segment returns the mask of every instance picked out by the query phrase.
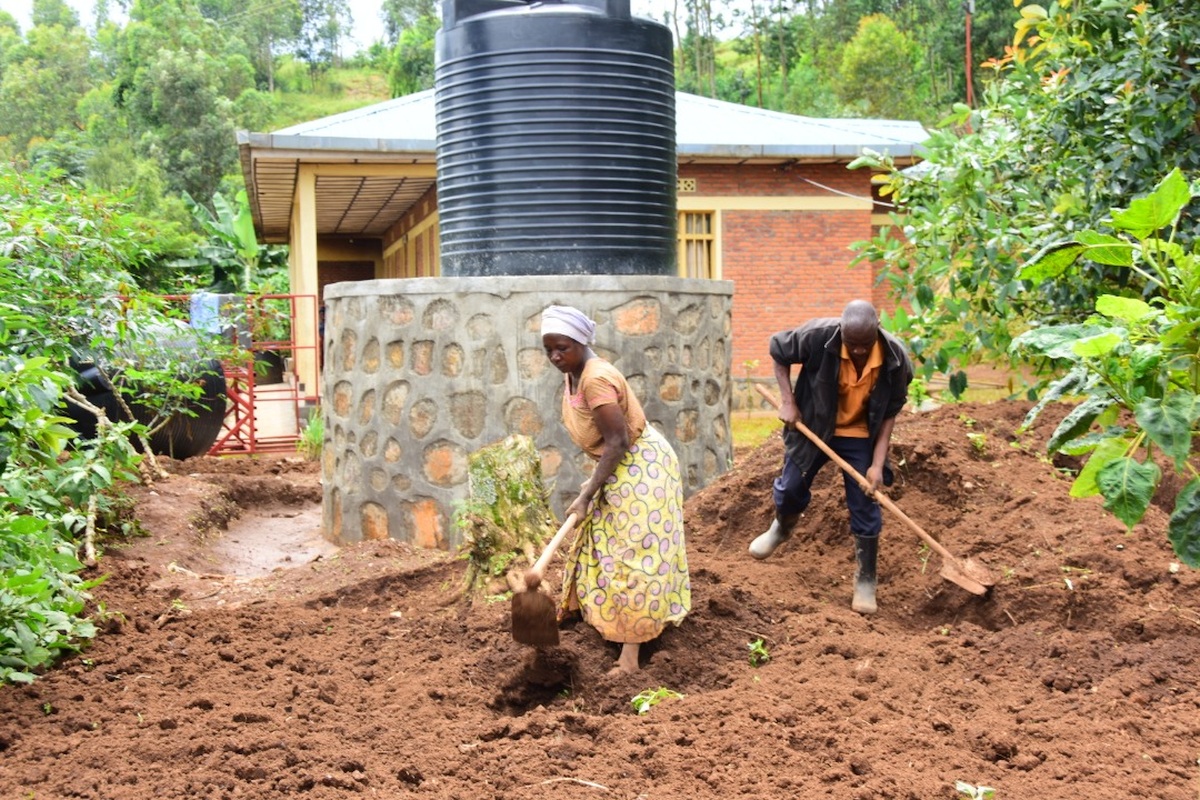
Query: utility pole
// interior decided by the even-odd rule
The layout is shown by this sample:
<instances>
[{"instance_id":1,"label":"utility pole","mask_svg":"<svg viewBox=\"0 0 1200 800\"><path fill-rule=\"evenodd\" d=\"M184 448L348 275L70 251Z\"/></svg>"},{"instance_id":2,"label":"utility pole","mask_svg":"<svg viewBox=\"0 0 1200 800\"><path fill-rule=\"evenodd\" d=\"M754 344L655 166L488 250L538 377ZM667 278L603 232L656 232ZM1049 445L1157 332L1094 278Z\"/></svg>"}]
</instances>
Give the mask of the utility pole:
<instances>
[{"instance_id":1,"label":"utility pole","mask_svg":"<svg viewBox=\"0 0 1200 800\"><path fill-rule=\"evenodd\" d=\"M973 86L972 25L972 17L975 7L975 0L965 0L962 7L966 13L965 36L965 65L966 87L966 106L973 108L975 104Z\"/></svg>"}]
</instances>

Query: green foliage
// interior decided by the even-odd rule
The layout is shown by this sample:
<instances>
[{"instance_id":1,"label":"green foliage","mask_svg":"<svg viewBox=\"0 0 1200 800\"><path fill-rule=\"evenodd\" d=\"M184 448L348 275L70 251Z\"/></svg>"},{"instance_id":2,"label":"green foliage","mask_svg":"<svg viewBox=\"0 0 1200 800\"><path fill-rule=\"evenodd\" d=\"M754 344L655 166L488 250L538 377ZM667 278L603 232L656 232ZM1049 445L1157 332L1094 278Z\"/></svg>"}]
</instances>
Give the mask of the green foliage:
<instances>
[{"instance_id":1,"label":"green foliage","mask_svg":"<svg viewBox=\"0 0 1200 800\"><path fill-rule=\"evenodd\" d=\"M224 174L236 167L235 132L233 120L233 102L222 93L219 81L226 75L216 60L196 52L163 50L139 70L129 100L129 108L134 119L139 149L164 165L169 186L178 193L187 193L194 197L208 198L214 194Z\"/></svg>"},{"instance_id":2,"label":"green foliage","mask_svg":"<svg viewBox=\"0 0 1200 800\"><path fill-rule=\"evenodd\" d=\"M108 386L151 414L150 426L172 414L178 403L196 395L194 382L180 377L184 364L176 354L159 352L165 337L178 335L187 328L163 313L159 300L139 290L129 270L157 256L153 233L134 221L120 204L37 172L20 174L0 166L0 203L6 210L0 225L0 680L27 681L60 654L78 646L95 631L83 616L88 586L78 578L80 545L91 561L94 531L121 508L114 494L119 481L137 479L138 458L129 436L148 431L148 425L112 422L79 391L74 365L90 359L100 366ZM96 413L97 434L91 441L78 441L63 412L67 404Z\"/></svg>"},{"instance_id":3,"label":"green foliage","mask_svg":"<svg viewBox=\"0 0 1200 800\"><path fill-rule=\"evenodd\" d=\"M665 687L644 690L633 697L631 703L637 714L642 715L661 702L670 699L682 699L685 695Z\"/></svg>"},{"instance_id":4,"label":"green foliage","mask_svg":"<svg viewBox=\"0 0 1200 800\"><path fill-rule=\"evenodd\" d=\"M1034 328L1013 340L1014 352L1047 360L1065 371L1027 416L1028 427L1048 403L1072 393L1086 398L1062 420L1048 444L1048 450L1091 456L1072 486L1072 496L1103 495L1105 507L1130 528L1141 520L1161 482L1161 469L1154 460L1155 452L1163 454L1179 474L1192 478L1177 497L1167 534L1181 562L1200 568L1200 522L1195 505L1200 478L1191 462L1200 416L1200 241L1185 247L1176 241L1184 208L1200 193L1200 183L1189 186L1181 171L1174 169L1149 196L1136 199L1127 208L1112 210L1109 235L1087 230L1042 252L1025 266L1022 274L1074 280L1087 258L1122 268L1154 293L1149 300L1125 295L1099 295L1094 314L1081 323ZM1117 415L1122 409L1130 414L1133 424L1123 423Z\"/></svg>"},{"instance_id":5,"label":"green foliage","mask_svg":"<svg viewBox=\"0 0 1200 800\"><path fill-rule=\"evenodd\" d=\"M1200 79L1189 52L1200 35L1200 19L1175 5L1156 8L1118 4L1055 4L1047 9L1028 7L1011 53L983 65L994 76L984 88L978 110L960 105L926 144L926 162L911 170L892 170L882 193L898 207L892 222L903 238L885 233L861 248L862 259L883 263L890 289L909 304L897 317L925 378L982 359L1008 358L1011 340L1033 324L1077 322L1099 295L1151 295L1158 290L1139 273L1112 262L1105 238L1086 239L1111 208L1156 184L1176 162L1186 170L1200 169L1200 132L1196 127ZM1060 250L1068 238L1095 255L1079 262L1070 280L1056 278L1051 252L1064 262L1079 254ZM1186 215L1176 234L1182 244L1196 238L1197 216ZM889 159L869 155L854 165L892 169ZM1030 259L1043 263L1044 272L1021 272Z\"/></svg>"},{"instance_id":6,"label":"green foliage","mask_svg":"<svg viewBox=\"0 0 1200 800\"><path fill-rule=\"evenodd\" d=\"M389 68L389 84L393 98L432 88L434 81L434 51L435 35L441 24L435 15L422 16L411 26L403 30L392 53Z\"/></svg>"},{"instance_id":7,"label":"green foliage","mask_svg":"<svg viewBox=\"0 0 1200 800\"><path fill-rule=\"evenodd\" d=\"M882 118L902 118L917 105L922 95L922 71L916 69L920 54L916 43L898 28L890 18L881 13L861 18L856 35L843 49L836 84L837 95L844 104L861 106L863 116ZM908 79L897 81L896 75L905 75Z\"/></svg>"},{"instance_id":8,"label":"green foliage","mask_svg":"<svg viewBox=\"0 0 1200 800\"><path fill-rule=\"evenodd\" d=\"M437 15L437 9L435 0L383 0L380 11L384 24L385 42L390 46L396 45L401 39L405 31L419 24L425 19L432 18L436 21Z\"/></svg>"},{"instance_id":9,"label":"green foliage","mask_svg":"<svg viewBox=\"0 0 1200 800\"><path fill-rule=\"evenodd\" d=\"M765 664L772 658L762 638L760 638L748 643L749 655L749 662L751 666L756 668Z\"/></svg>"},{"instance_id":10,"label":"green foliage","mask_svg":"<svg viewBox=\"0 0 1200 800\"><path fill-rule=\"evenodd\" d=\"M314 413L309 418L301 432L297 445L297 451L308 460L312 461L319 460L323 451L324 437L324 416L320 413Z\"/></svg>"},{"instance_id":11,"label":"green foliage","mask_svg":"<svg viewBox=\"0 0 1200 800\"><path fill-rule=\"evenodd\" d=\"M75 574L83 568L69 542L55 532L47 519L14 513L11 509L0 508L0 682L27 683L34 681L36 672L52 663L61 654L78 649L79 643L96 635L94 625L83 616L90 586Z\"/></svg>"},{"instance_id":12,"label":"green foliage","mask_svg":"<svg viewBox=\"0 0 1200 800\"><path fill-rule=\"evenodd\" d=\"M184 197L198 226L209 239L199 247L195 257L175 260L174 264L179 267L200 268L211 277L210 291L225 293L250 293L262 290L261 283L267 272L274 275L286 269L287 249L279 246L259 244L255 231L247 195L244 190L238 193L232 202L218 192L212 195L212 210L196 201L185 192ZM279 286L271 286L266 293L273 293Z\"/></svg>"},{"instance_id":13,"label":"green foliage","mask_svg":"<svg viewBox=\"0 0 1200 800\"><path fill-rule=\"evenodd\" d=\"M93 77L93 70L88 39L84 31L76 26L68 30L58 25L50 26L40 25L30 31L24 44L13 47L5 56L7 62L0 79L0 137L8 137L13 156L23 153L31 140L53 137L58 131L77 125L76 104L86 92Z\"/></svg>"}]
</instances>

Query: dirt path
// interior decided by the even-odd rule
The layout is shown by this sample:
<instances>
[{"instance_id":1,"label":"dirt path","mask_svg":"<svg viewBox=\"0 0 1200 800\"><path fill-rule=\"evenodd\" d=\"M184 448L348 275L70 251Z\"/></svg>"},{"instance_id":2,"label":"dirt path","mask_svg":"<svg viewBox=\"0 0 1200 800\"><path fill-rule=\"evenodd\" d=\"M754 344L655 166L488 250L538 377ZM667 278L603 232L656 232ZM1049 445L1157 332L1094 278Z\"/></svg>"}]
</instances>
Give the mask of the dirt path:
<instances>
[{"instance_id":1,"label":"dirt path","mask_svg":"<svg viewBox=\"0 0 1200 800\"><path fill-rule=\"evenodd\" d=\"M744 549L770 519L769 484L783 453L778 440L738 457L735 469L688 502L686 513L694 591L693 613L652 647L639 676L610 678L604 673L617 652L582 624L563 630L563 646L540 653L514 644L507 630L507 604L455 599L464 564L450 556L383 541L335 550L314 544L309 515L321 496L315 468L297 460L205 460L176 465L179 474L139 496L138 513L150 535L104 559L110 580L95 591L112 615L97 643L32 686L0 689L0 798L159 798L583 798L956 798L956 781L995 787L997 798L1200 798L1200 575L1175 563L1165 538L1166 514L1158 507L1129 535L1094 500L1070 501L1068 479L1037 453L1046 433L1015 434L1027 405L959 406L901 419L895 435L899 478L891 497L954 553L980 558L1003 578L988 597L975 597L937 576L937 561L900 522L886 520L880 560L879 614L867 619L849 611L853 557L839 482L829 467L796 536L766 563L753 562ZM635 693L662 685L683 694L638 716L629 703ZM748 643L763 638L772 659L758 669L750 665Z\"/></svg>"}]
</instances>

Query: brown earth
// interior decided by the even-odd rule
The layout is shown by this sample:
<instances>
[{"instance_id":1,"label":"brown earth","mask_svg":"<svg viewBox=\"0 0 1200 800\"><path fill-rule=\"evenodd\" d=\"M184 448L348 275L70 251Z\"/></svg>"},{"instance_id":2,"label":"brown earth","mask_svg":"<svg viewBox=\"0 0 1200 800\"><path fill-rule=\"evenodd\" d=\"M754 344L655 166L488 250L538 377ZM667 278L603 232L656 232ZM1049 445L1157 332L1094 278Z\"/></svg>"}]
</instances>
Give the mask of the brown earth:
<instances>
[{"instance_id":1,"label":"brown earth","mask_svg":"<svg viewBox=\"0 0 1200 800\"><path fill-rule=\"evenodd\" d=\"M1068 476L1038 453L1051 421L1026 436L1015 433L1027 405L956 406L901 418L894 439L899 478L891 493L901 508L957 555L987 563L1000 579L989 595L979 598L938 577L938 562L898 520L886 520L880 560L879 614L867 619L849 610L853 558L840 484L830 466L796 537L765 563L750 560L745 546L770 520L769 484L782 456L778 439L737 457L735 467L685 506L695 603L691 617L647 649L638 676L607 677L617 651L582 623L564 630L562 647L540 652L512 642L507 603L455 599L466 562L387 541L334 550L315 539L320 493L315 467L295 459L203 459L171 465L177 475L136 495L147 537L107 551L101 567L111 578L94 592L110 616L95 644L28 687L0 688L0 798L189 798L654 798L956 798L956 781L995 787L997 798L1196 799L1200 792L1200 574L1176 564L1165 537L1166 513L1157 507L1129 534L1094 499L1070 500ZM629 702L636 693L663 685L683 694L637 715ZM755 669L747 645L764 639L771 660Z\"/></svg>"}]
</instances>

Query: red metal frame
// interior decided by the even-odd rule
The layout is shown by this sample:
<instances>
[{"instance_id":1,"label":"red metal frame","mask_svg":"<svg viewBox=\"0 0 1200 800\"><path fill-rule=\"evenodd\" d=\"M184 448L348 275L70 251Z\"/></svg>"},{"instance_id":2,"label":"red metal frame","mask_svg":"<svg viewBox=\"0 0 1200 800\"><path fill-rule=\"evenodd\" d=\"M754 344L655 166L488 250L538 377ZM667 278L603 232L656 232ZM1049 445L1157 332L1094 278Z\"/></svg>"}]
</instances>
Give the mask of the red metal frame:
<instances>
[{"instance_id":1,"label":"red metal frame","mask_svg":"<svg viewBox=\"0 0 1200 800\"><path fill-rule=\"evenodd\" d=\"M245 297L245 317L252 336L248 349L253 353L273 351L289 355L293 369L285 374L284 384L258 384L253 361L223 364L230 404L221 432L209 451L209 455L223 455L294 452L303 425L301 408L318 403L317 395L301 394L294 368L296 353L305 350L317 351L318 364L320 343L319 313L315 295L271 294ZM255 319L262 314L262 301L285 300L289 302L291 339L286 341L255 341L252 337ZM283 405L283 414L292 420L291 430L286 433L264 436L259 423L260 412ZM315 345L297 345L295 338L296 323L302 314L311 314L318 341Z\"/></svg>"}]
</instances>

